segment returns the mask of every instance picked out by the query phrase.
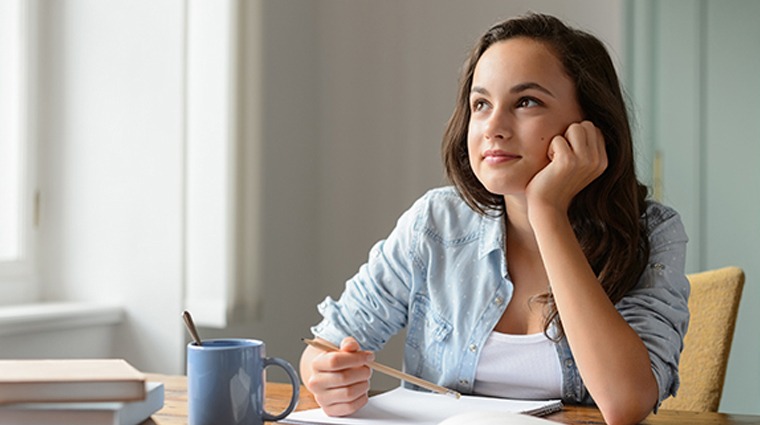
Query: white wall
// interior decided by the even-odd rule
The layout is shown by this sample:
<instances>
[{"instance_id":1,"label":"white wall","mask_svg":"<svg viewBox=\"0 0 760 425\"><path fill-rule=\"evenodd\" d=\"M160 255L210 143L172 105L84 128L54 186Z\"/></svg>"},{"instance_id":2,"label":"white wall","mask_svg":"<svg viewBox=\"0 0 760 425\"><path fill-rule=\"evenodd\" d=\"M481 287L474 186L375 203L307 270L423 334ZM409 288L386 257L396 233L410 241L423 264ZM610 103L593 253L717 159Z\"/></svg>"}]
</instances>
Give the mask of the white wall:
<instances>
[{"instance_id":1,"label":"white wall","mask_svg":"<svg viewBox=\"0 0 760 425\"><path fill-rule=\"evenodd\" d=\"M183 1L138 0L103 2L96 0L40 1L39 88L39 130L42 207L40 261L45 298L117 302L126 306L127 318L116 334L113 355L124 357L143 370L176 373L183 371L181 318L182 270L182 225L183 85Z\"/></svg>"}]
</instances>

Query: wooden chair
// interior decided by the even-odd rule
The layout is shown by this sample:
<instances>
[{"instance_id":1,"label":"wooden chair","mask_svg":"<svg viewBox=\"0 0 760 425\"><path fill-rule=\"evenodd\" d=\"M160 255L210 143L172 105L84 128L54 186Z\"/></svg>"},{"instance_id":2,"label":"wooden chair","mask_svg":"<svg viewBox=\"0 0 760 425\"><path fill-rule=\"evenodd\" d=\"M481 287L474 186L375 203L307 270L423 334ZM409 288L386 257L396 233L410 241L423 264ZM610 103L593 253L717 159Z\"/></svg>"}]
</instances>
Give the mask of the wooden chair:
<instances>
[{"instance_id":1,"label":"wooden chair","mask_svg":"<svg viewBox=\"0 0 760 425\"><path fill-rule=\"evenodd\" d=\"M745 278L743 270L735 266L687 275L691 285L691 295L688 303L691 316L679 365L681 384L677 396L666 400L662 404L661 409L717 412L723 389L727 363L732 342L740 298Z\"/></svg>"}]
</instances>

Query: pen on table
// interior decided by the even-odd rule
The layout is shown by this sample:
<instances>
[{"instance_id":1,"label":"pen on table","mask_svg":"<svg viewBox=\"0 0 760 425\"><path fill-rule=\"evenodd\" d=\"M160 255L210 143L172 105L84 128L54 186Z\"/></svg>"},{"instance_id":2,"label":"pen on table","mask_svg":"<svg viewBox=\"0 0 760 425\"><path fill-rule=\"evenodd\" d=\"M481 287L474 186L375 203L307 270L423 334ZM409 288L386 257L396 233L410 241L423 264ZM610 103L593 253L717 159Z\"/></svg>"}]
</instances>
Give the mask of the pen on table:
<instances>
[{"instance_id":1,"label":"pen on table","mask_svg":"<svg viewBox=\"0 0 760 425\"><path fill-rule=\"evenodd\" d=\"M374 370L395 378L406 381L423 388L459 399L462 395L458 392L411 375L393 368L373 361L367 365ZM302 341L311 346L329 352L341 350L332 343L325 341L302 338Z\"/></svg>"}]
</instances>

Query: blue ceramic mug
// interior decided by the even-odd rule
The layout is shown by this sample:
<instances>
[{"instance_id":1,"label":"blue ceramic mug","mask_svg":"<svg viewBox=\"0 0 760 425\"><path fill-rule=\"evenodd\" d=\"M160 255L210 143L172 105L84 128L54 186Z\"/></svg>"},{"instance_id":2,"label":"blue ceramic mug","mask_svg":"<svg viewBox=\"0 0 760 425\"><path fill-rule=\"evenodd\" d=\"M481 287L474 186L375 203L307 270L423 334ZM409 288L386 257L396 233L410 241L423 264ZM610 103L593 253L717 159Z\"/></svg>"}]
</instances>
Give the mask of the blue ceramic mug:
<instances>
[{"instance_id":1,"label":"blue ceramic mug","mask_svg":"<svg viewBox=\"0 0 760 425\"><path fill-rule=\"evenodd\" d=\"M296 372L288 362L280 358L266 357L264 342L250 339L217 339L203 341L202 346L191 342L187 347L188 411L190 425L261 425L265 421L277 421L284 418L293 411L298 401L300 385ZM264 410L265 390L265 368L270 365L279 366L287 372L293 389L289 406L282 412L274 416Z\"/></svg>"}]
</instances>

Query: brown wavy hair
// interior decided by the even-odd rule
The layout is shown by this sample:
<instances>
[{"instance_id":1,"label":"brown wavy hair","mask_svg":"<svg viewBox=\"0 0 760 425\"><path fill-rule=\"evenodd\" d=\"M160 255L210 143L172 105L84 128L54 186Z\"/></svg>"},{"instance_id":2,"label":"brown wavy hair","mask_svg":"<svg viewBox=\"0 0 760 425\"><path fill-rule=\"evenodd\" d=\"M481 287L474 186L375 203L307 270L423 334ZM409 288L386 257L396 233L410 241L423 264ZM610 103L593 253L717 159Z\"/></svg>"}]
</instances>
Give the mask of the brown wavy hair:
<instances>
[{"instance_id":1,"label":"brown wavy hair","mask_svg":"<svg viewBox=\"0 0 760 425\"><path fill-rule=\"evenodd\" d=\"M477 42L464 64L455 106L443 138L443 159L447 175L467 204L480 214L498 216L506 213L503 196L489 192L479 181L470 166L467 146L468 126L470 118L469 98L475 67L483 53L493 44L516 37L527 37L544 43L551 48L574 83L579 104L585 119L595 124L603 133L609 165L601 175L575 196L568 210L568 216L584 253L610 300L615 304L635 286L646 265L650 253L645 219L647 188L637 180L635 173L632 136L625 102L616 72L605 46L594 35L567 26L557 18L542 14L529 14L499 23L490 28ZM555 322L559 332L556 339L564 335L552 293L538 295L535 300L545 303L544 332L548 334L548 328Z\"/></svg>"}]
</instances>

